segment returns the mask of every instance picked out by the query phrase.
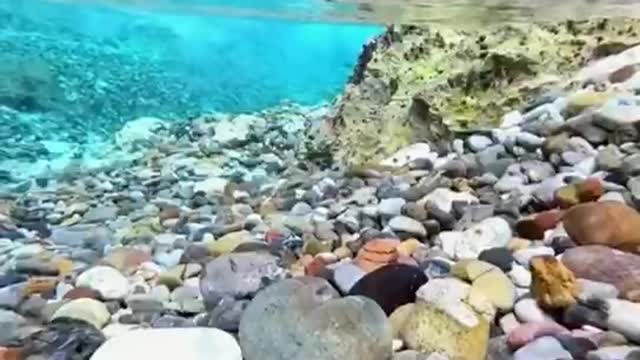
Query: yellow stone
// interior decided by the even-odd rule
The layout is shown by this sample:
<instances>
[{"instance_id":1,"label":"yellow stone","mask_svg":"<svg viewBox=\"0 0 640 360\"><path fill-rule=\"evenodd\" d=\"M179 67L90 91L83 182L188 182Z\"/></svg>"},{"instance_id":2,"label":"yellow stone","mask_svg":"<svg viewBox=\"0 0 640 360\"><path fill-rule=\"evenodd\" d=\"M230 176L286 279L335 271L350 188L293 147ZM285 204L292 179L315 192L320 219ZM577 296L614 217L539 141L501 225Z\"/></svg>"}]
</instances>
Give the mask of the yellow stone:
<instances>
[{"instance_id":1,"label":"yellow stone","mask_svg":"<svg viewBox=\"0 0 640 360\"><path fill-rule=\"evenodd\" d=\"M507 245L507 246L510 250L515 251L529 248L531 245L531 241L526 239L516 237L511 239Z\"/></svg>"},{"instance_id":2,"label":"yellow stone","mask_svg":"<svg viewBox=\"0 0 640 360\"><path fill-rule=\"evenodd\" d=\"M106 325L109 321L111 316L105 304L94 299L86 298L82 298L69 301L56 310L51 319L52 320L60 318L70 318L85 321L100 329Z\"/></svg>"},{"instance_id":3,"label":"yellow stone","mask_svg":"<svg viewBox=\"0 0 640 360\"><path fill-rule=\"evenodd\" d=\"M211 242L207 244L207 248L212 256L218 256L224 254L230 253L237 247L241 244L253 241L253 237L251 233L245 230L241 230L243 231L233 232L225 235L216 241Z\"/></svg>"},{"instance_id":4,"label":"yellow stone","mask_svg":"<svg viewBox=\"0 0 640 360\"><path fill-rule=\"evenodd\" d=\"M157 280L158 284L167 286L170 289L174 289L182 285L186 279L196 276L202 269L202 265L194 263L188 264L181 264L168 269L160 274Z\"/></svg>"},{"instance_id":5,"label":"yellow stone","mask_svg":"<svg viewBox=\"0 0 640 360\"><path fill-rule=\"evenodd\" d=\"M509 278L499 268L494 268L493 270L481 275L473 281L472 287L470 293L470 297L473 297L476 292L482 293L484 295L490 300L497 309L504 311L508 311L513 308L516 296L516 291L515 287Z\"/></svg>"},{"instance_id":6,"label":"yellow stone","mask_svg":"<svg viewBox=\"0 0 640 360\"><path fill-rule=\"evenodd\" d=\"M412 256L418 248L424 246L421 242L414 238L412 238L404 241L400 244L398 245L397 250L399 255L404 256Z\"/></svg>"},{"instance_id":7,"label":"yellow stone","mask_svg":"<svg viewBox=\"0 0 640 360\"><path fill-rule=\"evenodd\" d=\"M306 254L314 256L321 253L331 252L331 244L322 242L314 237L306 237L305 242L302 249L303 254Z\"/></svg>"},{"instance_id":8,"label":"yellow stone","mask_svg":"<svg viewBox=\"0 0 640 360\"><path fill-rule=\"evenodd\" d=\"M484 317L488 322L492 323L497 312L497 310L493 303L483 292L479 291L473 291L473 288L472 288L467 299L467 303L478 313Z\"/></svg>"},{"instance_id":9,"label":"yellow stone","mask_svg":"<svg viewBox=\"0 0 640 360\"><path fill-rule=\"evenodd\" d=\"M72 261L68 259L64 258L60 258L58 259L54 259L53 262L58 269L59 273L59 276L64 277L71 275L73 273L74 265Z\"/></svg>"},{"instance_id":10,"label":"yellow stone","mask_svg":"<svg viewBox=\"0 0 640 360\"><path fill-rule=\"evenodd\" d=\"M531 259L530 266L532 275L531 292L537 300L538 305L544 309L562 309L576 303L576 297L578 293L578 287L575 276L563 263L553 256L538 256Z\"/></svg>"},{"instance_id":11,"label":"yellow stone","mask_svg":"<svg viewBox=\"0 0 640 360\"><path fill-rule=\"evenodd\" d=\"M460 323L443 311L428 303L419 301L415 305L412 312L405 323L400 332L401 338L409 348L425 353L439 352L445 355L451 360L485 360L489 336L489 323L481 316L477 316L479 322L473 327L469 328Z\"/></svg>"},{"instance_id":12,"label":"yellow stone","mask_svg":"<svg viewBox=\"0 0 640 360\"><path fill-rule=\"evenodd\" d=\"M70 217L66 219L60 223L60 226L70 226L79 223L82 218L78 213L74 214Z\"/></svg>"},{"instance_id":13,"label":"yellow stone","mask_svg":"<svg viewBox=\"0 0 640 360\"><path fill-rule=\"evenodd\" d=\"M393 338L400 338L400 333L404 325L414 310L415 303L407 303L397 308L393 311L389 317L393 333Z\"/></svg>"},{"instance_id":14,"label":"yellow stone","mask_svg":"<svg viewBox=\"0 0 640 360\"><path fill-rule=\"evenodd\" d=\"M473 282L476 279L480 276L484 274L492 271L498 268L490 263L478 260L470 260L462 260L458 262L453 266L451 270L452 274L456 276L461 279Z\"/></svg>"},{"instance_id":15,"label":"yellow stone","mask_svg":"<svg viewBox=\"0 0 640 360\"><path fill-rule=\"evenodd\" d=\"M592 90L584 90L571 94L568 98L568 104L570 108L574 111L580 111L590 107L595 107L603 105L609 99L615 95L615 93L608 91L600 92Z\"/></svg>"},{"instance_id":16,"label":"yellow stone","mask_svg":"<svg viewBox=\"0 0 640 360\"><path fill-rule=\"evenodd\" d=\"M349 248L345 246L342 246L337 248L332 252L340 259L344 259L353 257L353 253L352 252Z\"/></svg>"}]
</instances>

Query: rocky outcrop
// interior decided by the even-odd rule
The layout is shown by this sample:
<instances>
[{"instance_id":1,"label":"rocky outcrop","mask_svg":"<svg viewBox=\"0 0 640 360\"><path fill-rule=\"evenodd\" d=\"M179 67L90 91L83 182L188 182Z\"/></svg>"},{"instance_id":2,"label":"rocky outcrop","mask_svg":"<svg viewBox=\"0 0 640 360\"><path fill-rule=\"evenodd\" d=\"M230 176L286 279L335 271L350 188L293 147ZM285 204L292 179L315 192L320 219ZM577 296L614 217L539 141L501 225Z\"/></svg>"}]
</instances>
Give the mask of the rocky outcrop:
<instances>
[{"instance_id":1,"label":"rocky outcrop","mask_svg":"<svg viewBox=\"0 0 640 360\"><path fill-rule=\"evenodd\" d=\"M495 125L509 110L520 107L526 110L531 99L550 90L570 87L571 83L554 75L574 72L593 59L620 52L634 44L632 37L640 22L633 20L591 20L582 22L506 25L469 32L433 27L401 26L389 28L365 47L353 74L339 103L339 109L333 120L339 146L340 158L349 165L359 165L375 163L407 144L420 141L430 143L443 152L455 130Z\"/></svg>"}]
</instances>

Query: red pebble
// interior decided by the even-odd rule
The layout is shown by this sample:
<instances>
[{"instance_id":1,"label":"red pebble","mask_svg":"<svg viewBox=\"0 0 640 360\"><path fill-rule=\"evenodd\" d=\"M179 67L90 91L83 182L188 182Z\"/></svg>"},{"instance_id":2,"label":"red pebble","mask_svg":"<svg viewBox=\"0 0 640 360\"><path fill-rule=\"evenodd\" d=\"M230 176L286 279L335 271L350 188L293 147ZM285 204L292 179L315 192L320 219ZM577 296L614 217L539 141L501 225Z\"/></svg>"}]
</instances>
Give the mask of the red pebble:
<instances>
[{"instance_id":1,"label":"red pebble","mask_svg":"<svg viewBox=\"0 0 640 360\"><path fill-rule=\"evenodd\" d=\"M0 360L18 360L22 358L20 349L16 348L12 348L0 347Z\"/></svg>"},{"instance_id":2,"label":"red pebble","mask_svg":"<svg viewBox=\"0 0 640 360\"><path fill-rule=\"evenodd\" d=\"M561 210L549 210L536 214L535 214L530 217L519 220L516 225L516 229L519 236L526 239L535 240L543 239L545 231L553 229L557 226L563 213Z\"/></svg>"},{"instance_id":3,"label":"red pebble","mask_svg":"<svg viewBox=\"0 0 640 360\"><path fill-rule=\"evenodd\" d=\"M309 263L305 266L305 274L309 276L313 276L322 277L329 270L327 270L325 262L320 257L316 257Z\"/></svg>"},{"instance_id":4,"label":"red pebble","mask_svg":"<svg viewBox=\"0 0 640 360\"><path fill-rule=\"evenodd\" d=\"M590 178L585 180L577 185L578 189L578 195L581 202L586 202L595 201L599 199L604 193L604 189L602 184L600 180L595 178Z\"/></svg>"}]
</instances>

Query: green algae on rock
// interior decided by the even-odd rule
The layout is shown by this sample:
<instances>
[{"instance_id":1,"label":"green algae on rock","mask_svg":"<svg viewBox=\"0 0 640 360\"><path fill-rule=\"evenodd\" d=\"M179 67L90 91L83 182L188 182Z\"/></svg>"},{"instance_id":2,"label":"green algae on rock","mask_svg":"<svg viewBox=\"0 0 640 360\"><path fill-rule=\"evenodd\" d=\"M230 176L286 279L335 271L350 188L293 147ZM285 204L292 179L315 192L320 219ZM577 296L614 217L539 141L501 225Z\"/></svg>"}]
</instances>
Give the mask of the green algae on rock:
<instances>
[{"instance_id":1,"label":"green algae on rock","mask_svg":"<svg viewBox=\"0 0 640 360\"><path fill-rule=\"evenodd\" d=\"M365 46L352 76L338 105L338 110L332 122L337 139L338 158L349 166L373 164L402 147L420 141L432 144L440 152L447 151L446 144L452 138L455 131L496 125L505 113L528 103L532 99L548 90L571 87L572 83L558 74L571 74L593 59L624 50L634 44L633 37L640 25L639 20L625 19L594 19L550 24L510 24L473 31L461 31L443 27L393 26Z\"/></svg>"}]
</instances>

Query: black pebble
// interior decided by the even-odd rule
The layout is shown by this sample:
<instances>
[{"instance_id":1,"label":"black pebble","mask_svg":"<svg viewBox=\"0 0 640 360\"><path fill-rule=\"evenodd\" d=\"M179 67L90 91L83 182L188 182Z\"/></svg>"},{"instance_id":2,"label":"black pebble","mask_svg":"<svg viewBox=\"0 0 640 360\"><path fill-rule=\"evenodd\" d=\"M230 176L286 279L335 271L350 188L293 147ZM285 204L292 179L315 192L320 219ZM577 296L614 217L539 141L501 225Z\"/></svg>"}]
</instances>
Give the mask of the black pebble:
<instances>
[{"instance_id":1,"label":"black pebble","mask_svg":"<svg viewBox=\"0 0 640 360\"><path fill-rule=\"evenodd\" d=\"M428 281L427 277L421 269L414 266L403 264L390 264L382 267L366 275L362 278L353 286L348 295L359 295L371 298L389 315L397 308L405 304L410 303L415 301L415 294L418 289Z\"/></svg>"},{"instance_id":2,"label":"black pebble","mask_svg":"<svg viewBox=\"0 0 640 360\"><path fill-rule=\"evenodd\" d=\"M601 328L607 328L607 324L608 312L605 306L587 306L579 304L575 304L565 309L562 318L562 323L569 328L580 328L585 325L589 325Z\"/></svg>"},{"instance_id":3,"label":"black pebble","mask_svg":"<svg viewBox=\"0 0 640 360\"><path fill-rule=\"evenodd\" d=\"M500 247L496 247L485 250L480 253L478 259L492 264L499 268L506 273L511 271L514 260L511 252L508 248Z\"/></svg>"}]
</instances>

